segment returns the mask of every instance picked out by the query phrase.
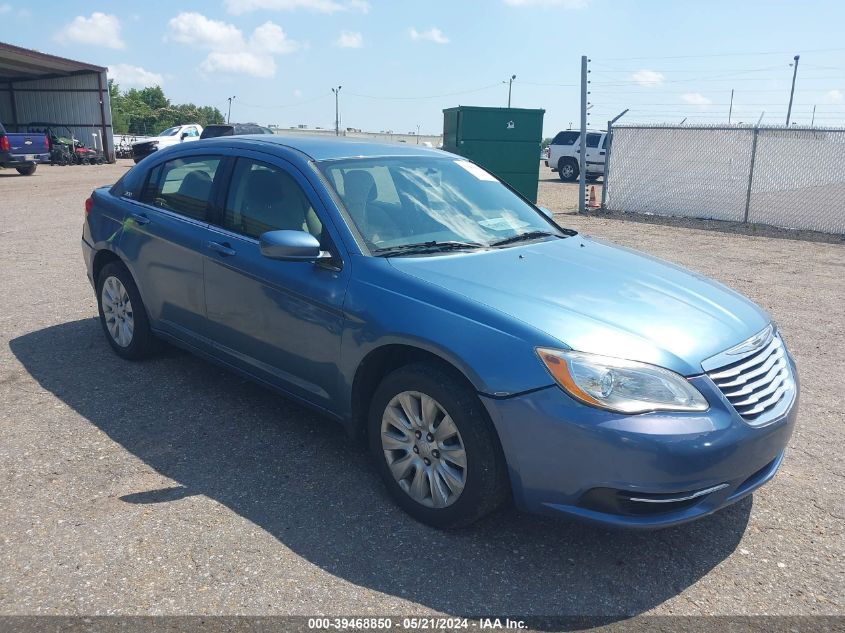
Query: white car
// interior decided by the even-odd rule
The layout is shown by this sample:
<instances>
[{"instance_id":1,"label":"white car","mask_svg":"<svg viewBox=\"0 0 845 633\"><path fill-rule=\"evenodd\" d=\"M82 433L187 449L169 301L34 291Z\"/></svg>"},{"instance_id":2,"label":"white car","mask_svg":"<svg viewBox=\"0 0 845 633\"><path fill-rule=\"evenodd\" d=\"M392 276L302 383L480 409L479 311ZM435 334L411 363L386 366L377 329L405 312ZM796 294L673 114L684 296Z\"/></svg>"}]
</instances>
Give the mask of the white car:
<instances>
[{"instance_id":1,"label":"white car","mask_svg":"<svg viewBox=\"0 0 845 633\"><path fill-rule=\"evenodd\" d=\"M199 140L203 130L202 126L198 124L187 124L169 128L161 132L158 136L147 138L142 141L132 145L132 156L135 163L139 162L144 158L158 150L187 141L194 141Z\"/></svg>"},{"instance_id":2,"label":"white car","mask_svg":"<svg viewBox=\"0 0 845 633\"><path fill-rule=\"evenodd\" d=\"M570 130L558 132L549 147L549 155L546 164L553 171L557 171L560 179L566 182L575 182L578 178L580 169L579 165L581 146L579 131ZM586 136L586 165L587 179L594 179L604 175L606 152L605 144L607 135L602 131L588 130Z\"/></svg>"}]
</instances>

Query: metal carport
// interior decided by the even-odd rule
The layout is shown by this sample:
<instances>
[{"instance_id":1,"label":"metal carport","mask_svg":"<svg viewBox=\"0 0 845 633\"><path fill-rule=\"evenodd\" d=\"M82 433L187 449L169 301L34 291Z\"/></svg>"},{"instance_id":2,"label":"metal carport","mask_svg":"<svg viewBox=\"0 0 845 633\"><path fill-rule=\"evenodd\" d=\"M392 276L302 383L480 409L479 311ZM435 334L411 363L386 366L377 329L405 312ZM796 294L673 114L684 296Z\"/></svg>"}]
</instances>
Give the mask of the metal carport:
<instances>
[{"instance_id":1,"label":"metal carport","mask_svg":"<svg viewBox=\"0 0 845 633\"><path fill-rule=\"evenodd\" d=\"M28 124L64 126L70 128L74 136L91 148L97 141L111 163L114 159L114 150L111 113L106 68L43 53L0 42L0 121L9 131L27 131ZM98 137L92 138L92 132Z\"/></svg>"}]
</instances>

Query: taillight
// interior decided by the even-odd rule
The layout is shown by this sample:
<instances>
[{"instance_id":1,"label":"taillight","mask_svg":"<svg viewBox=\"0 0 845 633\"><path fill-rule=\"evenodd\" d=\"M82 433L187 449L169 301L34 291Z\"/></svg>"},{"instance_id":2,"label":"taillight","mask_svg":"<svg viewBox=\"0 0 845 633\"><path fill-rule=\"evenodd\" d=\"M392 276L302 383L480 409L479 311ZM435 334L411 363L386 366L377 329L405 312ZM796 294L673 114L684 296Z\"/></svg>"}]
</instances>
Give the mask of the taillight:
<instances>
[{"instance_id":1,"label":"taillight","mask_svg":"<svg viewBox=\"0 0 845 633\"><path fill-rule=\"evenodd\" d=\"M90 197L85 200L85 216L87 217L89 214L93 206L93 199Z\"/></svg>"},{"instance_id":2,"label":"taillight","mask_svg":"<svg viewBox=\"0 0 845 633\"><path fill-rule=\"evenodd\" d=\"M10 151L10 146L8 137L4 136L0 136L0 151Z\"/></svg>"}]
</instances>

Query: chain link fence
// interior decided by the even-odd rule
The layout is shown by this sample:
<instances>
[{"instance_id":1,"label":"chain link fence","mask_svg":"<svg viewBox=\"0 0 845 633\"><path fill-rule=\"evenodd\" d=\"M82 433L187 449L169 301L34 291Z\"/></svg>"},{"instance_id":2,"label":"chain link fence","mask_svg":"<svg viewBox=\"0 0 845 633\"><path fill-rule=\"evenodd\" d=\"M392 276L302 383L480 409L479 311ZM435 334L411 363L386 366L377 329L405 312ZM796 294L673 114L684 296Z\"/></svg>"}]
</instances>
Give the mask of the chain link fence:
<instances>
[{"instance_id":1,"label":"chain link fence","mask_svg":"<svg viewBox=\"0 0 845 633\"><path fill-rule=\"evenodd\" d=\"M605 207L609 210L739 222L759 223L779 227L845 234L845 129L794 128L776 127L658 126L613 126L607 169Z\"/></svg>"}]
</instances>

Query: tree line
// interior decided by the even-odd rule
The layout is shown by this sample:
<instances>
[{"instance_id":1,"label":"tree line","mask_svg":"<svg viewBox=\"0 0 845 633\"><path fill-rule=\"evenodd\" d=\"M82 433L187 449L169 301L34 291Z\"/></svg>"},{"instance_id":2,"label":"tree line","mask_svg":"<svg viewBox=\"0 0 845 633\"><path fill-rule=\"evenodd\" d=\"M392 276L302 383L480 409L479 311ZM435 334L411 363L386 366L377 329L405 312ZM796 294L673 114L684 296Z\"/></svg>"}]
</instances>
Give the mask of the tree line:
<instances>
[{"instance_id":1,"label":"tree line","mask_svg":"<svg viewBox=\"0 0 845 633\"><path fill-rule=\"evenodd\" d=\"M172 126L193 123L198 123L203 126L225 122L224 116L217 107L209 106L198 106L192 103L174 104L169 100L159 86L121 91L119 85L110 79L108 83L111 103L113 130L115 134L154 135Z\"/></svg>"}]
</instances>

